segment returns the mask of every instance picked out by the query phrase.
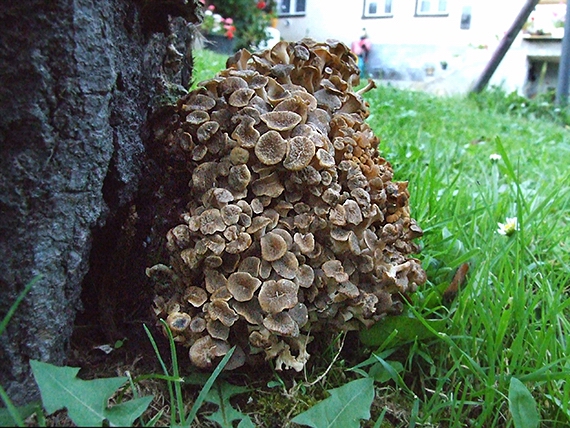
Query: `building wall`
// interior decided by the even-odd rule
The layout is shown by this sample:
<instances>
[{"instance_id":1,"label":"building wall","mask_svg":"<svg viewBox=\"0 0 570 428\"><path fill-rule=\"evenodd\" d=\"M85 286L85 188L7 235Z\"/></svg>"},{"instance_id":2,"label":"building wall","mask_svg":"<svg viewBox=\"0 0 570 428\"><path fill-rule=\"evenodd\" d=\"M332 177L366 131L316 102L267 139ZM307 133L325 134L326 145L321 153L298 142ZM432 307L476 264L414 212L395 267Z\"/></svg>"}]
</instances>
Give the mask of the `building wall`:
<instances>
[{"instance_id":1,"label":"building wall","mask_svg":"<svg viewBox=\"0 0 570 428\"><path fill-rule=\"evenodd\" d=\"M374 77L386 79L413 81L430 81L451 75L457 79L456 92L466 92L481 73L504 34L511 26L527 0L448 0L448 16L415 16L416 0L393 0L392 17L380 18L363 18L364 0L343 1L339 0L306 0L306 16L279 18L278 27L284 40L293 41L307 36L317 40L336 39L349 45L359 37L365 27L373 45L367 71ZM522 37L518 36L493 77L491 84L502 85L508 90L517 90L522 93L528 71L526 56L521 47ZM471 7L470 29L460 29L462 11L467 6ZM439 64L443 61L448 63L448 68L444 71Z\"/></svg>"},{"instance_id":2,"label":"building wall","mask_svg":"<svg viewBox=\"0 0 570 428\"><path fill-rule=\"evenodd\" d=\"M393 0L393 17L379 18L363 18L364 0L354 0L350 2L338 0L306 0L306 16L281 18L277 23L283 39L290 41L308 37L318 40L333 38L349 44L360 36L362 28L365 27L373 43L391 44L483 45L491 43L501 37L508 29L526 1L522 0L448 0L449 14L445 16L415 16L416 0ZM472 14L471 27L468 31L460 29L461 16L464 6L471 6Z\"/></svg>"}]
</instances>

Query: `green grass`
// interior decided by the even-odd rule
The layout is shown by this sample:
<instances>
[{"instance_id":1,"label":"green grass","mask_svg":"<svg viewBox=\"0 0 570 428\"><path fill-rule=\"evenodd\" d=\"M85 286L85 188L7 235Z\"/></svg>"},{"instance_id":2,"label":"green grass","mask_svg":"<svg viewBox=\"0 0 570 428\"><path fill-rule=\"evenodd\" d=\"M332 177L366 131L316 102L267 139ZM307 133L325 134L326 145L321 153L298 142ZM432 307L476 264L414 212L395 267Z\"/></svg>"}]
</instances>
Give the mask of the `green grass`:
<instances>
[{"instance_id":1,"label":"green grass","mask_svg":"<svg viewBox=\"0 0 570 428\"><path fill-rule=\"evenodd\" d=\"M412 215L425 232L419 257L428 275L428 282L412 298L413 309L420 318L445 320L447 328L439 338L409 343L384 352L403 366L403 370L386 382L377 382L376 415L387 412L382 426L505 427L515 426L509 407L509 386L513 376L523 382L536 401L543 426L568 426L570 422L570 345L567 340L570 329L570 172L570 136L567 111L560 111L544 100L530 101L492 89L474 97L438 98L427 94L382 87L366 94L371 113L368 122L381 140L379 151L394 166L396 180L409 181ZM224 66L225 58L198 50L195 63L196 81L209 77ZM469 272L455 299L443 305L441 296L457 269L469 262ZM338 386L349 366L340 358L319 389ZM504 223L507 217L517 217L519 229L509 237L498 234L498 223ZM274 406L279 406L279 392L262 391ZM313 392L307 387L299 401L307 401ZM490 154L499 154L501 159L493 161Z\"/></svg>"},{"instance_id":2,"label":"green grass","mask_svg":"<svg viewBox=\"0 0 570 428\"><path fill-rule=\"evenodd\" d=\"M424 317L448 319L451 342L441 341L411 345L406 367L412 386L421 399L418 422L447 426L498 426L511 424L507 396L511 375L525 381L538 404L543 422L549 426L568 426L570 387L566 381L570 374L568 335L569 331L570 243L570 173L570 132L559 123L525 117L501 106L500 102L511 102L507 97L488 103L489 94L471 98L438 98L422 93L380 88L367 96L371 112L369 123L381 140L380 151L394 166L397 179L409 181L412 214L425 231L421 260L430 280L414 298L414 305ZM430 295L450 283L455 270L465 261L471 264L466 283L451 306L429 307ZM520 230L511 236L498 235L497 228L508 217L517 217ZM494 162L488 157L495 152L501 159Z\"/></svg>"}]
</instances>

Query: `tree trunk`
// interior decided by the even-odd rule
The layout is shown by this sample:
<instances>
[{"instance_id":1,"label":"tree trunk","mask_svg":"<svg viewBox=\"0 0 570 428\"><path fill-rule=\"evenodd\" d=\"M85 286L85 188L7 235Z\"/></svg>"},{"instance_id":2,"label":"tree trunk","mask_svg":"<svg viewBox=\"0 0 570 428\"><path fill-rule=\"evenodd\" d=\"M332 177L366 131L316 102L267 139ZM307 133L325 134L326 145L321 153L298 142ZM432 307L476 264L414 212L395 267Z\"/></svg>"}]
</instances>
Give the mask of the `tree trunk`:
<instances>
[{"instance_id":1,"label":"tree trunk","mask_svg":"<svg viewBox=\"0 0 570 428\"><path fill-rule=\"evenodd\" d=\"M146 144L150 137L148 118L161 105L178 97L187 86L191 69L190 41L192 28L186 21L196 21L196 1L167 0L3 0L0 10L0 317L4 316L20 291L37 275L42 275L20 307L0 340L0 382L15 402L23 403L38 396L30 375L29 358L59 364L65 362L76 313L81 307L81 285L88 269L94 229L100 229L120 211L125 212L139 188L141 173L148 161Z\"/></svg>"}]
</instances>

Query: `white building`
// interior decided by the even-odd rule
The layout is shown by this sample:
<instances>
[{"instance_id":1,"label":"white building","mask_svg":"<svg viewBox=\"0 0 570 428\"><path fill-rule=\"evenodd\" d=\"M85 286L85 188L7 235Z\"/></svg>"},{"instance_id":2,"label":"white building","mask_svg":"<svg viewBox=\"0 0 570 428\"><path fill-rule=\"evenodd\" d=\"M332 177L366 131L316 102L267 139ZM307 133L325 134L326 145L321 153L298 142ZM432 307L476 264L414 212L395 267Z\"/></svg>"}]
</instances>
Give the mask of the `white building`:
<instances>
[{"instance_id":1,"label":"white building","mask_svg":"<svg viewBox=\"0 0 570 428\"><path fill-rule=\"evenodd\" d=\"M349 2L338 0L278 0L278 28L283 39L290 41L308 37L318 40L337 39L349 45L360 37L364 27L373 45L367 68L372 77L396 81L418 82L424 85L437 85L438 79L448 79L446 89L449 93L449 78L457 82L456 92L465 92L480 75L502 37L510 27L525 4L527 0L353 0ZM515 41L491 80L491 84L502 85L508 91L515 90L532 95L537 90L536 86L551 87L552 83L548 79L556 78L560 51L561 35L553 31L555 18L565 11L565 1L553 0L542 0L533 15L534 30L551 35L536 37L520 34ZM541 66L546 60L547 68Z\"/></svg>"}]
</instances>

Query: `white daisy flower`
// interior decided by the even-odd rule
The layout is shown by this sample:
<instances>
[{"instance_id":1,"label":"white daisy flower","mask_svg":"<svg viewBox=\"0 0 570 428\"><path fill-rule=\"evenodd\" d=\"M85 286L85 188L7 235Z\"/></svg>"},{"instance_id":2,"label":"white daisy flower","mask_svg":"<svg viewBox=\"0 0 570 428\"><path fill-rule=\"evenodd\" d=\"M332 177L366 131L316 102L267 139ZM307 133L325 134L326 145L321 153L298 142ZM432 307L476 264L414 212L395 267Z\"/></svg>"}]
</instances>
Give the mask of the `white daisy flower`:
<instances>
[{"instance_id":1,"label":"white daisy flower","mask_svg":"<svg viewBox=\"0 0 570 428\"><path fill-rule=\"evenodd\" d=\"M505 223L498 223L498 228L497 233L501 234L499 235L509 236L513 235L515 231L519 231L518 219L515 217L509 218L508 216Z\"/></svg>"}]
</instances>

